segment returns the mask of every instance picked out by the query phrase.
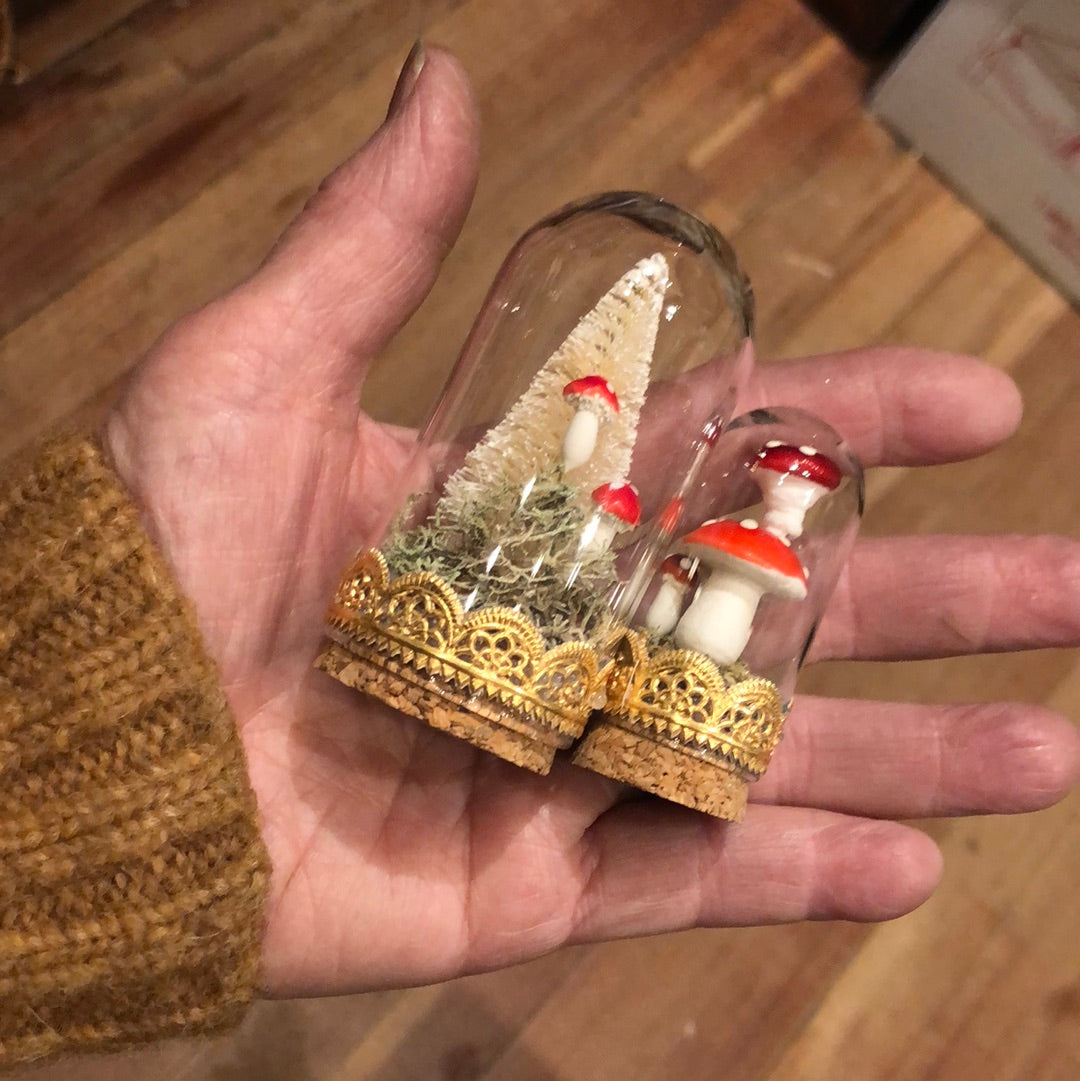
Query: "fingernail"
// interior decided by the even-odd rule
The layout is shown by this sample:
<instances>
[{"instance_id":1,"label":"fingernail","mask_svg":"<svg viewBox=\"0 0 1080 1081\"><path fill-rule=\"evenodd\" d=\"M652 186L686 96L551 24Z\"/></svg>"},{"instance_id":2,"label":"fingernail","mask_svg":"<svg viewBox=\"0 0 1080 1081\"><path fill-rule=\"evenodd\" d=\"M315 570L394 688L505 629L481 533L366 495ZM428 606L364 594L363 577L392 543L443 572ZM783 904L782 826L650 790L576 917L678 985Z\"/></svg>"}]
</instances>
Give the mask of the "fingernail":
<instances>
[{"instance_id":1,"label":"fingernail","mask_svg":"<svg viewBox=\"0 0 1080 1081\"><path fill-rule=\"evenodd\" d=\"M423 40L418 37L409 53L402 68L393 92L389 105L387 115L388 120L396 116L405 106L411 97L415 88L425 62L425 53Z\"/></svg>"}]
</instances>

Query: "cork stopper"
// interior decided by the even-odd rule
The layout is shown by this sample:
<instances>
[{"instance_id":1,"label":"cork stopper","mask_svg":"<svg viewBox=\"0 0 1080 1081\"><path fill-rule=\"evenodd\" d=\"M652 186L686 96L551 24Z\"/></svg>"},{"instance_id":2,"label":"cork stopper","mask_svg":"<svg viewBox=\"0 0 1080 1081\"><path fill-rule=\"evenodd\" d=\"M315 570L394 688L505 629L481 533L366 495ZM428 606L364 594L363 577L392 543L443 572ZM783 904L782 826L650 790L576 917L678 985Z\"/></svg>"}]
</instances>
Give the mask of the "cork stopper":
<instances>
[{"instance_id":1,"label":"cork stopper","mask_svg":"<svg viewBox=\"0 0 1080 1081\"><path fill-rule=\"evenodd\" d=\"M590 726L576 749L573 760L576 765L717 818L730 821L742 821L747 800L747 783L724 763L693 749L681 747L601 721Z\"/></svg>"},{"instance_id":2,"label":"cork stopper","mask_svg":"<svg viewBox=\"0 0 1080 1081\"><path fill-rule=\"evenodd\" d=\"M558 733L495 707L488 707L486 716L478 711L484 707L473 698L468 703L445 684L425 687L368 660L356 657L336 642L327 642L323 652L316 660L316 666L346 686L371 695L389 706L426 723L432 728L466 741L483 750L537 774L546 775L551 769L561 738Z\"/></svg>"}]
</instances>

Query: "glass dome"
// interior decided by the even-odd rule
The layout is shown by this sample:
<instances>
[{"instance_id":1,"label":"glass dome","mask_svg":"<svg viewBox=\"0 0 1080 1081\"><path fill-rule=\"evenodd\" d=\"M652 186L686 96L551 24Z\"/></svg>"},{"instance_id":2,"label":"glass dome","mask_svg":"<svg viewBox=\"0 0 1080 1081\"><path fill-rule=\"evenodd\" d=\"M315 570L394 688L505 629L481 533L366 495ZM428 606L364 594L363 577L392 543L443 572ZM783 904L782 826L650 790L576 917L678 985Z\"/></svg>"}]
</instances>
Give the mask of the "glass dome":
<instances>
[{"instance_id":1,"label":"glass dome","mask_svg":"<svg viewBox=\"0 0 1080 1081\"><path fill-rule=\"evenodd\" d=\"M746 785L765 770L780 737L796 677L856 535L863 504L863 477L860 465L831 426L802 409L762 409L737 418L721 431L704 435L688 472L667 477L666 509L621 557L634 569L615 606L626 635L616 651L605 703L574 756L578 764L719 817L740 818L746 801Z\"/></svg>"},{"instance_id":2,"label":"glass dome","mask_svg":"<svg viewBox=\"0 0 1080 1081\"><path fill-rule=\"evenodd\" d=\"M863 477L859 464L838 434L823 420L794 407L755 410L735 419L707 445L698 462L678 483L666 516L630 556L637 571L636 588L626 590L619 613L626 625L643 627L655 640L704 652L720 664L741 663L779 686L787 709L797 674L856 534L863 507ZM751 587L744 598L732 597L724 615L709 599L727 568L739 570L737 550L762 562L773 552L775 561L794 572L790 584L781 575L758 574L762 593ZM694 613L686 620L687 609L700 597ZM796 564L773 540L792 552Z\"/></svg>"}]
</instances>

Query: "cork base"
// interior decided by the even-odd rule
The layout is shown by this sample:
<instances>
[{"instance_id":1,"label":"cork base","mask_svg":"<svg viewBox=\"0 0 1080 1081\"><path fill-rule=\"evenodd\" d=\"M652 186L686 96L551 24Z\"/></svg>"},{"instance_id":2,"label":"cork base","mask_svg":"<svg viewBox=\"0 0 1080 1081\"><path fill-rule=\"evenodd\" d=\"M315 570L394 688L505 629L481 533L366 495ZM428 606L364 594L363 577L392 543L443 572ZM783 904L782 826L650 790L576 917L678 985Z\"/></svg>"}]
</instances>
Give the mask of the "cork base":
<instances>
[{"instance_id":1,"label":"cork base","mask_svg":"<svg viewBox=\"0 0 1080 1081\"><path fill-rule=\"evenodd\" d=\"M574 764L723 820L742 821L747 800L747 783L719 762L694 751L681 749L603 722L592 724L575 750Z\"/></svg>"},{"instance_id":2,"label":"cork base","mask_svg":"<svg viewBox=\"0 0 1080 1081\"><path fill-rule=\"evenodd\" d=\"M469 703L455 694L452 688L429 681L422 684L367 660L356 657L338 643L327 642L323 652L316 660L316 666L345 685L371 695L398 710L516 765L545 776L551 769L560 738L556 733L538 729L525 720L496 705L484 704L484 713L479 713L475 701Z\"/></svg>"}]
</instances>

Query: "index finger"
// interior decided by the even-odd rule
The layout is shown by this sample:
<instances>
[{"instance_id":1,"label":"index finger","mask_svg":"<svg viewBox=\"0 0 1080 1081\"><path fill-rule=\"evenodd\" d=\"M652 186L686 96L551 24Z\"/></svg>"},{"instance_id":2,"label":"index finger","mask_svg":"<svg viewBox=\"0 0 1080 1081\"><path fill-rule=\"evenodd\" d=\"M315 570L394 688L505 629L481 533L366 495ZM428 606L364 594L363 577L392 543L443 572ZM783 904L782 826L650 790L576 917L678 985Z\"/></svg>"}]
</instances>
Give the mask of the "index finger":
<instances>
[{"instance_id":1,"label":"index finger","mask_svg":"<svg viewBox=\"0 0 1080 1081\"><path fill-rule=\"evenodd\" d=\"M822 417L838 430L865 466L901 466L937 464L975 457L995 447L1011 435L1019 423L1022 408L1018 389L1007 375L975 358L911 347L877 347L796 360L766 362L757 367L740 402L740 411L770 406L798 406Z\"/></svg>"}]
</instances>

